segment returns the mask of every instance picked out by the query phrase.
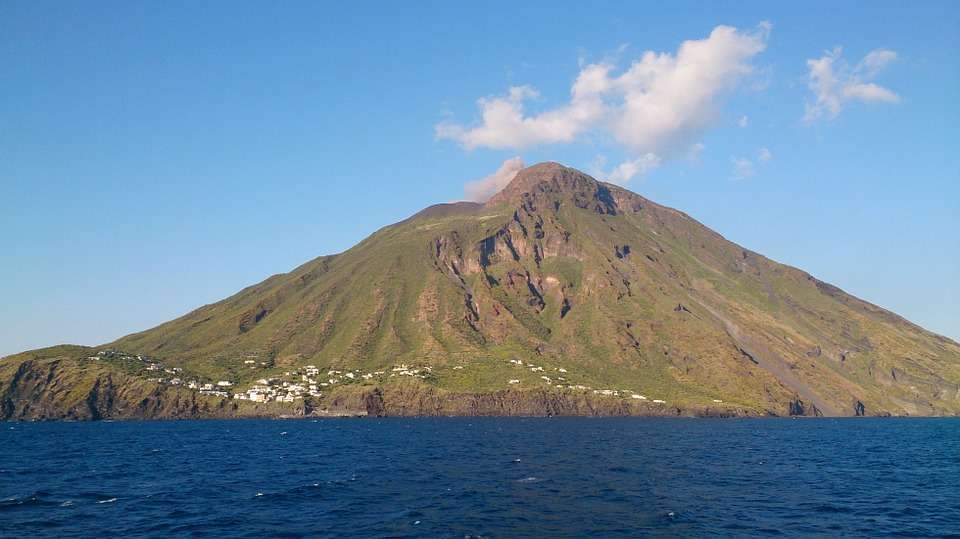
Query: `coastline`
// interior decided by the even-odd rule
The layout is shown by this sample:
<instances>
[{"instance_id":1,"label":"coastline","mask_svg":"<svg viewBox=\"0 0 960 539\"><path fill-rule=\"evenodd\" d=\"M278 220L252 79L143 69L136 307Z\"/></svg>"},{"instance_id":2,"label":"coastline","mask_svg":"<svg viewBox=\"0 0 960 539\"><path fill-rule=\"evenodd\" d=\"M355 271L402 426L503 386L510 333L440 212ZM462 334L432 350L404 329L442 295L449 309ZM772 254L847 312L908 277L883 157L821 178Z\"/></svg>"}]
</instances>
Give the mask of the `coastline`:
<instances>
[{"instance_id":1,"label":"coastline","mask_svg":"<svg viewBox=\"0 0 960 539\"><path fill-rule=\"evenodd\" d=\"M2 404L2 419L9 422L26 421L139 421L269 419L275 420L361 418L500 417L618 417L681 418L817 418L813 416L799 416L768 410L760 411L739 407L680 407L631 402L621 399L583 394L572 395L540 390L527 391L505 390L481 393L453 393L431 388L364 387L338 394L319 402L299 402L292 405L258 404L219 398L173 395L154 395L143 400L135 406L125 406L124 399L108 396L100 402L109 406L91 407L98 399L86 400L83 405L66 409L46 406L36 406L34 401L11 402L8 398ZM958 417L949 415L933 416L899 416L883 414L865 417ZM823 419L849 416L817 416Z\"/></svg>"}]
</instances>

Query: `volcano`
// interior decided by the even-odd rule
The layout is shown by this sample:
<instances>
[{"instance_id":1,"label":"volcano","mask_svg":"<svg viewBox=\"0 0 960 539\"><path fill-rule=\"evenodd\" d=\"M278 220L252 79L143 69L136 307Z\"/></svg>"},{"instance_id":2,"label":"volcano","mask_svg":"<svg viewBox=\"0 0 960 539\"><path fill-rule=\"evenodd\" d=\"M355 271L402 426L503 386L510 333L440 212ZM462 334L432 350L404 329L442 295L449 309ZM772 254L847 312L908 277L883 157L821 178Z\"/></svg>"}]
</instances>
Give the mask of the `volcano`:
<instances>
[{"instance_id":1,"label":"volcano","mask_svg":"<svg viewBox=\"0 0 960 539\"><path fill-rule=\"evenodd\" d=\"M922 415L954 415L960 412L960 345L798 270L736 245L685 214L557 163L543 163L521 170L507 187L484 203L439 204L380 230L344 253L320 257L162 325L99 347L55 347L11 356L0 361L0 412L5 418L214 417L351 413L386 415ZM268 386L281 393L292 385L301 387L297 396L270 400ZM201 389L220 380L223 391Z\"/></svg>"}]
</instances>

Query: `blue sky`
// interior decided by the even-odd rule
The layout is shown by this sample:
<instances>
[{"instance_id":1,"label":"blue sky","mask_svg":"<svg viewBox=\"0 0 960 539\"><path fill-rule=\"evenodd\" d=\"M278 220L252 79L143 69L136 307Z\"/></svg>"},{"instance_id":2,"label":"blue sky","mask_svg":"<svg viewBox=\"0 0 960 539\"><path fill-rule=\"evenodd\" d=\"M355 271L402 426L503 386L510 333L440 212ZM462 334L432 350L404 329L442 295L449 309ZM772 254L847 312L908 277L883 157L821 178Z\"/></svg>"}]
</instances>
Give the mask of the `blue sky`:
<instances>
[{"instance_id":1,"label":"blue sky","mask_svg":"<svg viewBox=\"0 0 960 539\"><path fill-rule=\"evenodd\" d=\"M160 323L322 254L341 252L377 229L433 203L465 198L464 184L489 176L507 160L558 161L619 182L655 201L681 209L743 246L800 268L947 336L960 339L960 8L955 2L675 3L668 9L637 3L487 3L468 6L451 3L29 2L0 3L0 175L0 355L58 343L98 344ZM588 113L574 107L573 85L591 66L605 69ZM520 115L520 124L485 125L480 98ZM711 59L688 71L683 63L691 57ZM637 163L633 176L616 169L622 163ZM639 78L624 77L633 64ZM687 41L699 55L682 52Z\"/></svg>"}]
</instances>

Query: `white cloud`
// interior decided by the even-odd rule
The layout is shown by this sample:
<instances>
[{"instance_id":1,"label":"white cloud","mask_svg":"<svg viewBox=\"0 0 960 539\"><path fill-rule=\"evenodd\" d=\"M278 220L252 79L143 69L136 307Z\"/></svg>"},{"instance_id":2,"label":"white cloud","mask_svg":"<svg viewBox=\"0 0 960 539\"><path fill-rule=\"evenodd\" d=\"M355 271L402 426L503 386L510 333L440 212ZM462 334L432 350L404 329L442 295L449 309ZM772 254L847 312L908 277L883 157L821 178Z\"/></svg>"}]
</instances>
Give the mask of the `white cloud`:
<instances>
[{"instance_id":1,"label":"white cloud","mask_svg":"<svg viewBox=\"0 0 960 539\"><path fill-rule=\"evenodd\" d=\"M856 83L844 86L843 91L843 95L848 98L866 101L890 102L894 103L899 101L899 96L891 91L873 83Z\"/></svg>"},{"instance_id":2,"label":"white cloud","mask_svg":"<svg viewBox=\"0 0 960 539\"><path fill-rule=\"evenodd\" d=\"M568 103L532 115L524 110L525 103L538 96L531 86L511 87L506 95L479 99L481 122L471 127L445 121L434 129L438 138L454 140L468 150L477 148L520 149L540 144L573 142L592 130L609 135L636 157L618 167L625 177L629 171L643 169L635 161L647 159L648 153L660 156L682 153L715 121L723 97L754 71L753 58L765 48L771 26L764 22L754 31L743 31L727 26L718 26L704 39L683 41L675 53L646 51L625 70L617 75L614 63L605 62L583 65L572 86Z\"/></svg>"},{"instance_id":3,"label":"white cloud","mask_svg":"<svg viewBox=\"0 0 960 539\"><path fill-rule=\"evenodd\" d=\"M512 181L519 171L524 168L524 163L521 157L517 156L503 162L501 166L493 173L479 180L468 182L465 186L466 199L477 202L484 202L508 185Z\"/></svg>"},{"instance_id":4,"label":"white cloud","mask_svg":"<svg viewBox=\"0 0 960 539\"><path fill-rule=\"evenodd\" d=\"M875 49L867 54L861 62L857 65L856 71L861 72L865 78L872 78L877 75L880 70L890 63L897 59L897 53L891 50L883 49Z\"/></svg>"},{"instance_id":5,"label":"white cloud","mask_svg":"<svg viewBox=\"0 0 960 539\"><path fill-rule=\"evenodd\" d=\"M661 165L662 160L658 155L651 153L647 153L635 159L627 160L615 167L610 174L605 175L607 180L613 183L624 185L637 175L643 175Z\"/></svg>"},{"instance_id":6,"label":"white cloud","mask_svg":"<svg viewBox=\"0 0 960 539\"><path fill-rule=\"evenodd\" d=\"M434 127L437 138L458 140L464 148L470 150L480 147L500 149L506 148L521 149L541 143L570 142L601 114L602 105L598 97L580 98L575 97L568 106L531 117L525 117L523 111L523 101L540 97L538 92L530 86L514 86L509 89L507 96L478 99L483 119L481 126L469 129L456 124L444 122Z\"/></svg>"},{"instance_id":7,"label":"white cloud","mask_svg":"<svg viewBox=\"0 0 960 539\"><path fill-rule=\"evenodd\" d=\"M701 142L697 142L689 147L687 151L687 159L693 162L699 162L701 154L705 150L706 146Z\"/></svg>"},{"instance_id":8,"label":"white cloud","mask_svg":"<svg viewBox=\"0 0 960 539\"><path fill-rule=\"evenodd\" d=\"M732 174L735 179L745 179L751 177L755 174L755 170L753 162L749 159L744 157L731 157L731 161L733 168Z\"/></svg>"},{"instance_id":9,"label":"white cloud","mask_svg":"<svg viewBox=\"0 0 960 539\"><path fill-rule=\"evenodd\" d=\"M731 156L732 172L732 176L736 179L744 179L752 177L756 174L756 165L754 161L746 157L741 157ZM762 147L757 151L756 158L756 162L763 166L774 158L772 153L767 147Z\"/></svg>"},{"instance_id":10,"label":"white cloud","mask_svg":"<svg viewBox=\"0 0 960 539\"><path fill-rule=\"evenodd\" d=\"M749 124L749 120L748 116L744 115L739 118L739 119L737 123L738 126L742 128L746 128Z\"/></svg>"},{"instance_id":11,"label":"white cloud","mask_svg":"<svg viewBox=\"0 0 960 539\"><path fill-rule=\"evenodd\" d=\"M811 122L823 117L834 118L839 114L845 103L852 101L897 103L901 98L893 91L868 81L877 75L884 67L897 58L895 51L883 49L877 49L870 52L851 70L842 57L842 47L836 47L819 58L807 60L808 72L808 85L815 98L813 103L807 102L804 121Z\"/></svg>"}]
</instances>

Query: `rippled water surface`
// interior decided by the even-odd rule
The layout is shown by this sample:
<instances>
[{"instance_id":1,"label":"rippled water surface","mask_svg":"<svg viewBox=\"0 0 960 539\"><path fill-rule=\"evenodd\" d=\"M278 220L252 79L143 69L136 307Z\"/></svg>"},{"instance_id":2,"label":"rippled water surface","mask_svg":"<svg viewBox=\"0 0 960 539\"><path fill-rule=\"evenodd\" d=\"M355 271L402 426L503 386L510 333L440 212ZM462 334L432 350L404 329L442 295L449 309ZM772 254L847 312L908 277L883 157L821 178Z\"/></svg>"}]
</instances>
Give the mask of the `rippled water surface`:
<instances>
[{"instance_id":1,"label":"rippled water surface","mask_svg":"<svg viewBox=\"0 0 960 539\"><path fill-rule=\"evenodd\" d=\"M88 423L0 423L0 535L7 537L124 535L129 536L365 536L369 537L716 536L775 535L802 536L960 536L960 419L835 420L545 419L449 419L390 419Z\"/></svg>"}]
</instances>

